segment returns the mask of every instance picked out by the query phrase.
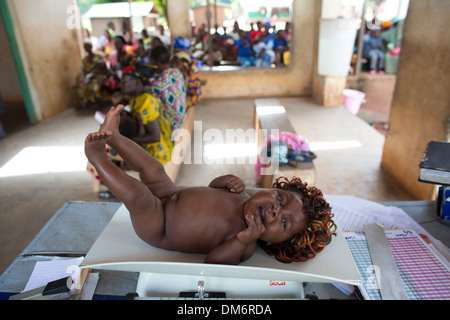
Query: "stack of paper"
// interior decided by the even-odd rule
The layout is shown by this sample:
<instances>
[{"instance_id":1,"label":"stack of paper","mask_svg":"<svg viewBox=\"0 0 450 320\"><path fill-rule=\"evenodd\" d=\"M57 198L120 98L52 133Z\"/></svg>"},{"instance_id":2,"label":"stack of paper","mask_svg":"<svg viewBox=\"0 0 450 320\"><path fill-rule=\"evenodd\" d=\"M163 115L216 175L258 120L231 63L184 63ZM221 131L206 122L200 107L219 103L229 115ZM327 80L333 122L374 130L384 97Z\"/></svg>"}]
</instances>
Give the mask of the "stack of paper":
<instances>
[{"instance_id":1,"label":"stack of paper","mask_svg":"<svg viewBox=\"0 0 450 320\"><path fill-rule=\"evenodd\" d=\"M49 261L40 261L36 262L34 269L23 291L25 292L45 286L50 282L58 280L66 277L71 276L73 281L73 285L70 289L71 298L86 300L91 300L98 280L98 274L90 274L91 269L81 269L79 266L85 257L75 258L65 258L55 257Z\"/></svg>"},{"instance_id":2,"label":"stack of paper","mask_svg":"<svg viewBox=\"0 0 450 320\"><path fill-rule=\"evenodd\" d=\"M400 208L389 206L385 206L378 203L350 196L338 196L326 195L325 198L330 204L335 220L343 231L364 231L363 224L374 223L382 225L385 230L394 229L405 229L410 228L415 230L420 234L426 234L430 239L435 240L429 233Z\"/></svg>"}]
</instances>

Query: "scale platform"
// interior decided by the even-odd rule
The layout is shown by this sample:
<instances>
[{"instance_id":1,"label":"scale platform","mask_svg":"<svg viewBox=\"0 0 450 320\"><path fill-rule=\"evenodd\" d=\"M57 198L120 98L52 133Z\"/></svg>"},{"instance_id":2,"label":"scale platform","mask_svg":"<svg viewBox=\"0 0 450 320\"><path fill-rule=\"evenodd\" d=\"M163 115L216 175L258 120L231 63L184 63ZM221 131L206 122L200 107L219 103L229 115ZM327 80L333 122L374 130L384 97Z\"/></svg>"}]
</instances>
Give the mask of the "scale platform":
<instances>
[{"instance_id":1,"label":"scale platform","mask_svg":"<svg viewBox=\"0 0 450 320\"><path fill-rule=\"evenodd\" d=\"M91 248L81 265L82 268L135 272L140 273L136 291L140 298L148 298L155 299L180 297L180 292L191 294L195 297L204 297L206 293L214 293L214 297L233 298L304 299L303 283L344 283L359 286L362 282L359 272L339 226L336 235L328 246L313 259L305 262L285 264L268 255L260 247L250 259L239 265L227 265L207 264L203 263L205 255L199 254L188 254L155 248L142 241L136 234L132 226L128 210L122 205Z\"/></svg>"}]
</instances>

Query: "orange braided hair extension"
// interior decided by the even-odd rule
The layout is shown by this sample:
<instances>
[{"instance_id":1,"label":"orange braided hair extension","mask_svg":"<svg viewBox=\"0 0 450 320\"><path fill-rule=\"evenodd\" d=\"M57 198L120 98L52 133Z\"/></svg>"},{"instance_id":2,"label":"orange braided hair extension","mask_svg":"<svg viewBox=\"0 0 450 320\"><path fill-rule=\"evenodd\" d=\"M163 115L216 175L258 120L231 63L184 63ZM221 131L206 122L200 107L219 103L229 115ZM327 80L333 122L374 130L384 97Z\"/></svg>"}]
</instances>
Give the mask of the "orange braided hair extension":
<instances>
[{"instance_id":1,"label":"orange braided hair extension","mask_svg":"<svg viewBox=\"0 0 450 320\"><path fill-rule=\"evenodd\" d=\"M320 190L314 187L309 187L297 177L293 177L290 181L284 177L280 177L273 183L273 188L288 190L298 192L302 195L303 206L308 218L308 224L306 228L303 232L296 235L291 239L280 243L270 244L260 240L259 244L268 254L274 255L277 260L286 263L306 261L315 257L327 245L331 242L331 236L336 233L336 226L332 219L331 209Z\"/></svg>"}]
</instances>

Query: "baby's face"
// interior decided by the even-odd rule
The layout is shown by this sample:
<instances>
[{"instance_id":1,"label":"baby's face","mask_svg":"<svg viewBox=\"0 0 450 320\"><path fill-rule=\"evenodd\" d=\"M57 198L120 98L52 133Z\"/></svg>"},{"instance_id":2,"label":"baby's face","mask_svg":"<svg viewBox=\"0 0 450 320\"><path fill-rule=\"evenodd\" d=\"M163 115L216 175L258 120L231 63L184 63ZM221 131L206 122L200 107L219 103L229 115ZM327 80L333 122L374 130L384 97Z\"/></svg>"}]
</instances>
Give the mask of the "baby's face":
<instances>
[{"instance_id":1,"label":"baby's face","mask_svg":"<svg viewBox=\"0 0 450 320\"><path fill-rule=\"evenodd\" d=\"M260 239L267 242L278 243L290 239L296 234L301 232L306 228L307 222L307 217L304 211L302 197L298 192L279 189L268 189L254 194L246 203L244 209L244 215L252 215L261 221L266 230L261 234Z\"/></svg>"}]
</instances>

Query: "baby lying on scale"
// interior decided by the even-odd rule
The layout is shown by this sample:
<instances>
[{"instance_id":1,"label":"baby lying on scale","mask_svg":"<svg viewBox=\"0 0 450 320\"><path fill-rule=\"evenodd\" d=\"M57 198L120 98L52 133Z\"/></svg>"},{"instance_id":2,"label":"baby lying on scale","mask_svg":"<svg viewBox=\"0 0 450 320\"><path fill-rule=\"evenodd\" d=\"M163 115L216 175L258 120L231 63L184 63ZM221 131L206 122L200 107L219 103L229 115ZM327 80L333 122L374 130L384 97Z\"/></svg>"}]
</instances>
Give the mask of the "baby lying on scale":
<instances>
[{"instance_id":1,"label":"baby lying on scale","mask_svg":"<svg viewBox=\"0 0 450 320\"><path fill-rule=\"evenodd\" d=\"M88 135L85 141L85 152L91 164L95 166L100 178L113 194L122 201L130 213L132 224L136 233L142 240L155 247L187 253L206 254L205 263L238 264L250 258L255 251L258 244L269 254L273 255L282 262L305 261L312 258L330 242L335 229L330 208L319 189L308 186L296 177L291 180L279 178L272 189L265 189L250 196L244 192L245 184L239 177L227 175L216 178L206 187L195 187L179 190L171 180L160 163L137 144L120 134L118 128L123 105L110 109L102 126L99 131ZM140 181L132 178L110 161L105 152L105 143L114 148L127 164L139 173Z\"/></svg>"}]
</instances>

